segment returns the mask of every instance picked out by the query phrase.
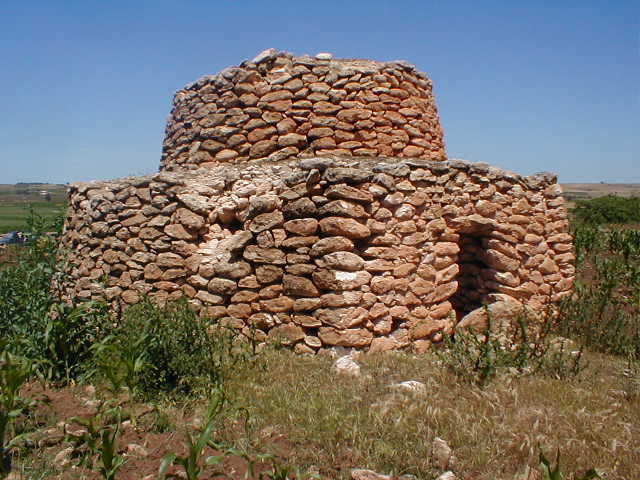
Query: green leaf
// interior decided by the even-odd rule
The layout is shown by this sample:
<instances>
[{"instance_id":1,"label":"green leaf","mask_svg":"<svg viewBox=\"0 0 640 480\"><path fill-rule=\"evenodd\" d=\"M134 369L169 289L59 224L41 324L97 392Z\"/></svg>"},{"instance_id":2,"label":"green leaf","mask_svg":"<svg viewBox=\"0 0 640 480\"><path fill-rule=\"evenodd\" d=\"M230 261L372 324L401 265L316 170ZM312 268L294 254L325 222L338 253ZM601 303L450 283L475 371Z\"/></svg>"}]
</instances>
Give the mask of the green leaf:
<instances>
[{"instance_id":1,"label":"green leaf","mask_svg":"<svg viewBox=\"0 0 640 480\"><path fill-rule=\"evenodd\" d=\"M207 457L205 460L205 464L209 466L214 465L220 464L225 457L224 455L212 456L214 455Z\"/></svg>"},{"instance_id":2,"label":"green leaf","mask_svg":"<svg viewBox=\"0 0 640 480\"><path fill-rule=\"evenodd\" d=\"M163 480L167 478L166 472L170 468L177 457L176 453L167 453L163 458L158 471L159 476L159 480Z\"/></svg>"},{"instance_id":3,"label":"green leaf","mask_svg":"<svg viewBox=\"0 0 640 480\"><path fill-rule=\"evenodd\" d=\"M576 477L576 479L574 480L585 480L600 479L601 477L595 469L589 469L584 475L580 477Z\"/></svg>"}]
</instances>

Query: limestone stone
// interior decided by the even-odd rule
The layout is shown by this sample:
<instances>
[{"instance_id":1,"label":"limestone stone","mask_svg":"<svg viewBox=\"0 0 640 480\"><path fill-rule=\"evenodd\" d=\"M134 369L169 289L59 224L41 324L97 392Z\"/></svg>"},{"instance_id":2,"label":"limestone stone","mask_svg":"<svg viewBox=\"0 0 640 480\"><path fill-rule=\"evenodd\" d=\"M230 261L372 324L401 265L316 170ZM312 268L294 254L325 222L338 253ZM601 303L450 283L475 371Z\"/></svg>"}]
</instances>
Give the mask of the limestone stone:
<instances>
[{"instance_id":1,"label":"limestone stone","mask_svg":"<svg viewBox=\"0 0 640 480\"><path fill-rule=\"evenodd\" d=\"M337 330L331 327L321 327L318 331L318 335L321 341L326 345L348 347L364 348L369 345L373 339L373 334L365 329L355 329Z\"/></svg>"},{"instance_id":2,"label":"limestone stone","mask_svg":"<svg viewBox=\"0 0 640 480\"><path fill-rule=\"evenodd\" d=\"M260 214L255 217L251 222L249 226L249 230L255 234L268 230L272 229L279 226L283 224L284 220L282 212L278 211L272 211L274 212Z\"/></svg>"},{"instance_id":3,"label":"limestone stone","mask_svg":"<svg viewBox=\"0 0 640 480\"><path fill-rule=\"evenodd\" d=\"M493 249L486 250L484 255L484 259L488 265L498 270L513 272L517 270L519 266L519 262L516 260L507 256L503 253Z\"/></svg>"},{"instance_id":4,"label":"limestone stone","mask_svg":"<svg viewBox=\"0 0 640 480\"><path fill-rule=\"evenodd\" d=\"M517 321L518 317L526 314L525 308L521 302L511 296L502 294L493 295L495 301L486 306L490 313L493 325L494 331L501 331L513 322ZM482 334L487 328L488 317L487 312L483 306L465 315L456 325L456 329L462 329L475 331Z\"/></svg>"},{"instance_id":5,"label":"limestone stone","mask_svg":"<svg viewBox=\"0 0 640 480\"><path fill-rule=\"evenodd\" d=\"M318 225L318 221L314 218L299 218L301 219L296 219L285 222L284 225L285 230L292 233L303 236L307 236L315 234L317 230Z\"/></svg>"},{"instance_id":6,"label":"limestone stone","mask_svg":"<svg viewBox=\"0 0 640 480\"><path fill-rule=\"evenodd\" d=\"M323 290L334 290L338 291L358 289L364 285L368 284L371 278L371 274L367 271L349 272L324 269L320 269L313 272L313 281L317 287Z\"/></svg>"},{"instance_id":7,"label":"limestone stone","mask_svg":"<svg viewBox=\"0 0 640 480\"><path fill-rule=\"evenodd\" d=\"M165 253L160 253L157 257L156 263L161 267L184 267L184 259L180 256L174 253L164 252Z\"/></svg>"},{"instance_id":8,"label":"limestone stone","mask_svg":"<svg viewBox=\"0 0 640 480\"><path fill-rule=\"evenodd\" d=\"M318 319L312 316L296 314L292 318L293 322L306 328L313 328L322 326L322 322ZM319 347L320 345L316 345ZM295 304L294 309L295 311Z\"/></svg>"},{"instance_id":9,"label":"limestone stone","mask_svg":"<svg viewBox=\"0 0 640 480\"><path fill-rule=\"evenodd\" d=\"M364 309L360 307L347 307L345 308L325 308L319 309L314 312L314 317L321 321L323 325L328 325L340 330L355 327L365 322L368 317L368 312Z\"/></svg>"},{"instance_id":10,"label":"limestone stone","mask_svg":"<svg viewBox=\"0 0 640 480\"><path fill-rule=\"evenodd\" d=\"M285 254L281 250L274 248L263 248L253 245L249 245L244 249L243 255L245 259L251 262L278 265L285 265Z\"/></svg>"},{"instance_id":11,"label":"limestone stone","mask_svg":"<svg viewBox=\"0 0 640 480\"><path fill-rule=\"evenodd\" d=\"M306 146L307 142L307 136L296 133L288 133L284 135L281 135L278 139L277 143L279 147L288 147L292 146L297 147L302 147Z\"/></svg>"},{"instance_id":12,"label":"limestone stone","mask_svg":"<svg viewBox=\"0 0 640 480\"><path fill-rule=\"evenodd\" d=\"M164 232L171 237L176 239L183 240L191 240L194 236L186 230L181 224L171 224L164 227Z\"/></svg>"},{"instance_id":13,"label":"limestone stone","mask_svg":"<svg viewBox=\"0 0 640 480\"><path fill-rule=\"evenodd\" d=\"M227 315L234 318L245 319L249 318L252 314L252 309L250 305L245 303L235 303L227 306Z\"/></svg>"},{"instance_id":14,"label":"limestone stone","mask_svg":"<svg viewBox=\"0 0 640 480\"><path fill-rule=\"evenodd\" d=\"M311 311L316 309L320 306L322 302L320 298L296 298L294 304L294 309L296 312L307 311Z\"/></svg>"},{"instance_id":15,"label":"limestone stone","mask_svg":"<svg viewBox=\"0 0 640 480\"><path fill-rule=\"evenodd\" d=\"M333 236L320 239L313 245L309 253L313 257L325 255L333 252L344 251L352 251L354 247L353 241L342 236Z\"/></svg>"},{"instance_id":16,"label":"limestone stone","mask_svg":"<svg viewBox=\"0 0 640 480\"><path fill-rule=\"evenodd\" d=\"M328 188L325 193L326 196L331 199L342 199L366 203L369 203L373 201L373 195L366 191L344 184L340 184L338 185L333 185Z\"/></svg>"},{"instance_id":17,"label":"limestone stone","mask_svg":"<svg viewBox=\"0 0 640 480\"><path fill-rule=\"evenodd\" d=\"M362 469L352 469L351 472L351 480L390 480L393 478L389 475L380 474L372 470Z\"/></svg>"},{"instance_id":18,"label":"limestone stone","mask_svg":"<svg viewBox=\"0 0 640 480\"><path fill-rule=\"evenodd\" d=\"M363 218L368 216L365 210L361 205L343 200L335 200L329 202L321 207L317 212L321 215L340 216L358 218Z\"/></svg>"},{"instance_id":19,"label":"limestone stone","mask_svg":"<svg viewBox=\"0 0 640 480\"><path fill-rule=\"evenodd\" d=\"M327 217L320 220L319 225L322 232L327 235L340 236L350 239L362 239L367 237L371 234L369 228L356 220L350 218L334 217Z\"/></svg>"},{"instance_id":20,"label":"limestone stone","mask_svg":"<svg viewBox=\"0 0 640 480\"><path fill-rule=\"evenodd\" d=\"M287 295L291 295L301 297L314 297L318 296L320 292L310 279L303 277L291 275L284 275L282 280L284 292Z\"/></svg>"},{"instance_id":21,"label":"limestone stone","mask_svg":"<svg viewBox=\"0 0 640 480\"><path fill-rule=\"evenodd\" d=\"M283 210L284 217L288 219L304 218L313 217L317 213L317 208L314 202L308 198L304 197L284 205Z\"/></svg>"},{"instance_id":22,"label":"limestone stone","mask_svg":"<svg viewBox=\"0 0 640 480\"><path fill-rule=\"evenodd\" d=\"M321 298L322 306L327 307L335 307L352 306L359 305L361 301L362 297L362 293L357 291L346 291L338 293L331 293L325 294L320 297Z\"/></svg>"},{"instance_id":23,"label":"limestone stone","mask_svg":"<svg viewBox=\"0 0 640 480\"><path fill-rule=\"evenodd\" d=\"M183 225L185 227L194 230L198 230L204 226L205 221L203 217L194 213L187 209L183 208L177 208L175 216L176 221Z\"/></svg>"},{"instance_id":24,"label":"limestone stone","mask_svg":"<svg viewBox=\"0 0 640 480\"><path fill-rule=\"evenodd\" d=\"M177 198L190 210L195 212L199 214L208 214L208 212L212 207L210 203L208 198L202 195L197 194L193 193L182 193L177 195Z\"/></svg>"},{"instance_id":25,"label":"limestone stone","mask_svg":"<svg viewBox=\"0 0 640 480\"><path fill-rule=\"evenodd\" d=\"M255 276L258 282L265 284L276 282L282 279L284 273L282 268L274 265L261 265L256 267L255 272Z\"/></svg>"},{"instance_id":26,"label":"limestone stone","mask_svg":"<svg viewBox=\"0 0 640 480\"><path fill-rule=\"evenodd\" d=\"M429 319L423 319L416 323L411 330L411 339L427 338L440 331L446 326L446 321Z\"/></svg>"},{"instance_id":27,"label":"limestone stone","mask_svg":"<svg viewBox=\"0 0 640 480\"><path fill-rule=\"evenodd\" d=\"M220 295L230 295L234 293L237 289L237 283L232 280L220 278L212 278L208 283L207 288L209 292Z\"/></svg>"},{"instance_id":28,"label":"limestone stone","mask_svg":"<svg viewBox=\"0 0 640 480\"><path fill-rule=\"evenodd\" d=\"M301 247L310 247L318 241L320 237L314 236L297 236L288 238L282 242L282 248L291 248L298 249Z\"/></svg>"},{"instance_id":29,"label":"limestone stone","mask_svg":"<svg viewBox=\"0 0 640 480\"><path fill-rule=\"evenodd\" d=\"M292 310L293 306L293 300L289 297L285 296L281 296L273 299L263 300L260 301L260 306L265 310L272 313L277 313L288 312Z\"/></svg>"},{"instance_id":30,"label":"limestone stone","mask_svg":"<svg viewBox=\"0 0 640 480\"><path fill-rule=\"evenodd\" d=\"M260 158L265 157L274 152L278 147L277 143L272 140L262 140L253 144L250 149L249 154L250 158Z\"/></svg>"},{"instance_id":31,"label":"limestone stone","mask_svg":"<svg viewBox=\"0 0 640 480\"><path fill-rule=\"evenodd\" d=\"M330 269L354 272L362 270L365 261L358 255L350 252L342 251L325 254L320 260L316 260L319 266Z\"/></svg>"},{"instance_id":32,"label":"limestone stone","mask_svg":"<svg viewBox=\"0 0 640 480\"><path fill-rule=\"evenodd\" d=\"M270 330L268 336L273 341L277 341L285 345L291 345L305 338L305 334L303 329L297 325L289 323L287 324L280 325Z\"/></svg>"}]
</instances>

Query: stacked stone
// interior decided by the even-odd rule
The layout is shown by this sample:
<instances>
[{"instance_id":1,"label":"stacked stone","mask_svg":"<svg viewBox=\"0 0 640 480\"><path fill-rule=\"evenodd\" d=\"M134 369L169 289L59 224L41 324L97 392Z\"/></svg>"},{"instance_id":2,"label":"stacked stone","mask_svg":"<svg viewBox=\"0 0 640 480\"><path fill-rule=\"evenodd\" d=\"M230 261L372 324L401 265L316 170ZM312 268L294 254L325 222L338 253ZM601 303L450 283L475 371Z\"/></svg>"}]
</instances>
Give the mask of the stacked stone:
<instances>
[{"instance_id":1,"label":"stacked stone","mask_svg":"<svg viewBox=\"0 0 640 480\"><path fill-rule=\"evenodd\" d=\"M196 171L164 172L151 176L71 186L69 215L63 240L72 261L70 295L82 298L105 298L130 304L148 295L160 302L185 296L203 315L227 323L260 340L279 339L299 352L314 352L329 346L355 347L377 351L410 346L423 350L453 327L466 302L480 302L489 292L507 295L537 312L570 291L575 271L566 210L554 175L545 174L523 177L482 164L420 160L341 157L218 166Z\"/></svg>"},{"instance_id":2,"label":"stacked stone","mask_svg":"<svg viewBox=\"0 0 640 480\"><path fill-rule=\"evenodd\" d=\"M326 55L298 57L271 49L260 54L253 61L229 68L214 76L205 76L176 93L166 129L161 162L161 170L208 167L221 163L237 163L265 157L277 161L296 156L334 155L407 157L446 160L443 138L430 80L412 65L402 61L383 63L361 60L335 60Z\"/></svg>"}]
</instances>

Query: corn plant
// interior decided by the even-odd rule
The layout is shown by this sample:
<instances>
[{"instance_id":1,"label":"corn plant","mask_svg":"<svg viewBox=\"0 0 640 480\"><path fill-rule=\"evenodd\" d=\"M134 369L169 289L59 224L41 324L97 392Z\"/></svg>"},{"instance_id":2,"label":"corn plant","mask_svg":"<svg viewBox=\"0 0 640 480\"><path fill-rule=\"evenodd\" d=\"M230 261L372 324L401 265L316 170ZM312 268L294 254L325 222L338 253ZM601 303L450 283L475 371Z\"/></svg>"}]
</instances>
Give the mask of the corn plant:
<instances>
[{"instance_id":1,"label":"corn plant","mask_svg":"<svg viewBox=\"0 0 640 480\"><path fill-rule=\"evenodd\" d=\"M23 436L15 435L14 420L34 403L19 396L19 391L29 377L31 369L31 363L8 353L4 349L4 345L0 345L0 350L4 350L0 353L0 478L4 478L9 472L11 468L10 451Z\"/></svg>"},{"instance_id":2,"label":"corn plant","mask_svg":"<svg viewBox=\"0 0 640 480\"><path fill-rule=\"evenodd\" d=\"M137 391L141 373L148 367L149 363L147 360L148 355L145 346L149 339L148 333L144 333L137 339L131 343L118 344L113 342L113 336L108 337L95 348L95 357L97 358L98 370L108 381L110 385L109 389L114 396L118 395L122 387L126 387L129 395L129 399L132 400Z\"/></svg>"},{"instance_id":3,"label":"corn plant","mask_svg":"<svg viewBox=\"0 0 640 480\"><path fill-rule=\"evenodd\" d=\"M115 407L93 417L87 418L74 417L70 420L82 428L81 432L67 434L67 440L74 443L76 449L83 449L78 465L84 465L97 470L105 480L115 480L117 471L124 465L125 460L118 452L118 443L122 419L122 413L120 407ZM113 423L105 422L106 417L113 417ZM94 456L96 460L94 465Z\"/></svg>"},{"instance_id":4,"label":"corn plant","mask_svg":"<svg viewBox=\"0 0 640 480\"><path fill-rule=\"evenodd\" d=\"M171 466L175 465L183 467L187 480L198 480L204 471L206 466L218 465L223 459L225 455L213 455L203 458L205 447L216 448L218 445L214 443L211 437L215 424L216 419L222 408L224 403L224 394L220 389L216 389L213 393L208 407L205 426L198 436L194 438L187 430L186 434L188 453L184 456L179 456L174 453L167 454L163 459L159 468L159 479L162 480L169 478L173 479L184 478L174 474L168 474L167 472Z\"/></svg>"}]
</instances>

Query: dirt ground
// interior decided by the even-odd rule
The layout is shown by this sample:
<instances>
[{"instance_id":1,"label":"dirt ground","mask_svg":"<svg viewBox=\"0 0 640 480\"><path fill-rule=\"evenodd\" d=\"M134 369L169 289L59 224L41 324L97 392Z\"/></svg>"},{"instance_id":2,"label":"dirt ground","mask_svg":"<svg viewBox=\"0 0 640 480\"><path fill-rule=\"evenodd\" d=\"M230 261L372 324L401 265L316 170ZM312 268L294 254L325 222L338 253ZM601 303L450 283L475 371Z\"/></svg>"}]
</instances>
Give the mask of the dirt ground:
<instances>
[{"instance_id":1,"label":"dirt ground","mask_svg":"<svg viewBox=\"0 0 640 480\"><path fill-rule=\"evenodd\" d=\"M101 475L83 466L78 466L82 449L71 451L74 443L69 441L68 434L79 434L86 429L73 420L74 417L89 418L96 415L100 400L91 387L69 387L58 389L44 387L38 383L31 383L20 391L23 397L36 400L37 404L21 428L30 433L23 445L22 456L13 459L12 480L24 480L33 478L27 467L38 457L48 459L48 475L36 478L59 479L102 479ZM185 432L187 427L196 441L202 422L202 409L195 407L190 412L178 411L172 413L171 423L176 423L175 428L158 429L153 417L157 410L152 406L136 403L128 410L125 402L123 420L118 442L118 450L126 461L117 474L118 480L158 479L158 469L165 455L172 452L182 456L189 454ZM224 456L219 465L207 468L207 474L201 474L198 478L205 480L216 478L245 479L258 478L260 473L270 469L272 463L258 459L259 453L268 452L276 455L280 459L286 459L291 446L284 435L269 431L260 436L261 452L246 449L253 463L254 475L247 476L247 458L206 447L202 459L212 456ZM226 420L217 424L211 439L231 441L235 444L242 443L242 425L236 421ZM182 476L182 468L173 468L168 471Z\"/></svg>"}]
</instances>

